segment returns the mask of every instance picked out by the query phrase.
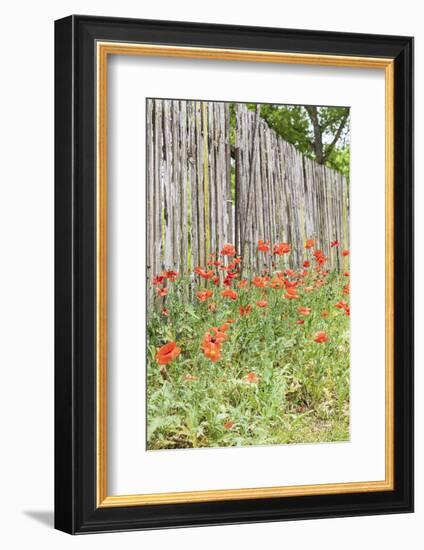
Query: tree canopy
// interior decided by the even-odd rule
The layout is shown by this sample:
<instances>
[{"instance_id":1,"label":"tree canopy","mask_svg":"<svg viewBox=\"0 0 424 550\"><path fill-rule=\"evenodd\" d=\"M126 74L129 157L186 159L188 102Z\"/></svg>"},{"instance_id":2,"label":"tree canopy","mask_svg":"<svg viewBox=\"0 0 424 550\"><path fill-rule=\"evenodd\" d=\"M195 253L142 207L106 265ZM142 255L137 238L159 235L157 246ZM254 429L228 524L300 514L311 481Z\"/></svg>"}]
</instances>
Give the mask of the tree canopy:
<instances>
[{"instance_id":1,"label":"tree canopy","mask_svg":"<svg viewBox=\"0 0 424 550\"><path fill-rule=\"evenodd\" d=\"M308 157L314 159L319 163L340 171L349 180L350 145L349 140L349 107L325 107L294 105L261 104L260 114L270 127L276 131L281 137L293 145ZM249 104L249 109L256 110L256 104Z\"/></svg>"}]
</instances>

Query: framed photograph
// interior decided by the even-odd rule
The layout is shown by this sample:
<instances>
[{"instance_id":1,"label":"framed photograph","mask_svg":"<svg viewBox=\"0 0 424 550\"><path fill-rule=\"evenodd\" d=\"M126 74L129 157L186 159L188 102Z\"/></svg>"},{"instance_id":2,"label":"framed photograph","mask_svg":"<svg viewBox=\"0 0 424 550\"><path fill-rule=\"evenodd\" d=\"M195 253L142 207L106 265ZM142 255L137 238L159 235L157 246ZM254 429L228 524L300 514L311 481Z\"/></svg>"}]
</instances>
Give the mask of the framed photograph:
<instances>
[{"instance_id":1,"label":"framed photograph","mask_svg":"<svg viewBox=\"0 0 424 550\"><path fill-rule=\"evenodd\" d=\"M404 37L77 16L70 16L55 23L55 526L71 534L111 531L406 512L413 511L413 116L413 38Z\"/></svg>"}]
</instances>

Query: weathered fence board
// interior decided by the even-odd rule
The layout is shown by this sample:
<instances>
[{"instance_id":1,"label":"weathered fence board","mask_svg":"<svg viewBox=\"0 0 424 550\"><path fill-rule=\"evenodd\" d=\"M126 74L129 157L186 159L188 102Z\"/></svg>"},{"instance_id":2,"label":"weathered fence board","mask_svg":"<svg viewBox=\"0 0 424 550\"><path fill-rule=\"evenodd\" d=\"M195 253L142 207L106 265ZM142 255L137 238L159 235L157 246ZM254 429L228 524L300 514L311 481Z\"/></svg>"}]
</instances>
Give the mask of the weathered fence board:
<instances>
[{"instance_id":1,"label":"weathered fence board","mask_svg":"<svg viewBox=\"0 0 424 550\"><path fill-rule=\"evenodd\" d=\"M236 233L239 237L236 243L239 250L243 249L244 263L250 270L256 270L260 267L269 267L269 256L257 254L257 240L270 241L270 247L279 242L286 242L292 245L292 251L285 259L286 265L293 267L300 267L304 259L304 244L306 239L315 239L317 245L329 259L328 266L336 268L340 267L340 254L329 246L332 241L339 241L341 247L349 248L349 211L347 181L341 174L305 157L293 146L284 140L268 127L264 120L260 119L259 132L255 133L258 115L243 104L236 104L236 212ZM246 200L249 204L249 175L253 168L254 175L249 207L246 209ZM257 265L260 257L261 264Z\"/></svg>"},{"instance_id":2,"label":"weathered fence board","mask_svg":"<svg viewBox=\"0 0 424 550\"><path fill-rule=\"evenodd\" d=\"M330 248L330 242L336 240L347 249L349 245L349 206L347 182L341 174L305 157L273 131L260 116L259 107L256 112L249 110L245 104L235 104L235 141L233 149L230 142L230 104L222 102L210 102L156 99L147 101L146 115L147 161L146 203L147 221L147 276L149 280L164 269L173 269L186 276L198 265L205 267L211 253L216 253L227 243L235 244L237 251L244 256L244 269L256 272L272 266L272 256L258 253L257 246L259 238L270 242L271 251L274 244L284 241L292 245L292 252L284 257L285 266L300 267L304 259L304 243L306 239L315 239L317 244L329 258L329 266L341 268L339 255ZM232 165L235 172L234 201L231 186Z\"/></svg>"}]
</instances>

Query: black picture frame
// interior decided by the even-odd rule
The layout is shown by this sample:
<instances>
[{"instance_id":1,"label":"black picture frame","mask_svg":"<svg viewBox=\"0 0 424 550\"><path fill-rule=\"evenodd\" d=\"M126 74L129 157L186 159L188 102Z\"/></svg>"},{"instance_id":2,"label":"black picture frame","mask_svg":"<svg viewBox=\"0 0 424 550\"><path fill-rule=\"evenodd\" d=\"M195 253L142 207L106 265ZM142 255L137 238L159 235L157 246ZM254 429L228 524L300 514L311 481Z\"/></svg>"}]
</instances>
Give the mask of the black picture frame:
<instances>
[{"instance_id":1,"label":"black picture frame","mask_svg":"<svg viewBox=\"0 0 424 550\"><path fill-rule=\"evenodd\" d=\"M413 512L413 38L407 37L160 21L72 15L55 23L55 528L72 534L173 527L256 522ZM394 490L388 491L190 503L98 508L96 502L96 169L95 45L98 40L272 51L296 52L342 56L383 57L394 59L394 227L395 327L394 350Z\"/></svg>"}]
</instances>

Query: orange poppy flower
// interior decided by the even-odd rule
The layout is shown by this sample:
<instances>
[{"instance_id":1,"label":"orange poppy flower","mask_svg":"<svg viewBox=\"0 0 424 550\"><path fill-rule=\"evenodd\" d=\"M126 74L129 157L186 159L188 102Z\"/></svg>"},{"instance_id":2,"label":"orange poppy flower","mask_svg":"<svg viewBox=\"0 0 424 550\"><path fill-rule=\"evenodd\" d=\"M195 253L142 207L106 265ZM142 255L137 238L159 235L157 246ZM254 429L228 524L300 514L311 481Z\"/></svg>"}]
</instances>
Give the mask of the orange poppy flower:
<instances>
[{"instance_id":1,"label":"orange poppy flower","mask_svg":"<svg viewBox=\"0 0 424 550\"><path fill-rule=\"evenodd\" d=\"M177 347L176 342L170 342L157 349L157 352L155 358L157 363L161 365L166 365L176 358L181 353L181 348Z\"/></svg>"},{"instance_id":2,"label":"orange poppy flower","mask_svg":"<svg viewBox=\"0 0 424 550\"><path fill-rule=\"evenodd\" d=\"M162 288L158 287L156 290L157 294L161 297L165 297L168 293L168 289L166 288Z\"/></svg>"},{"instance_id":3,"label":"orange poppy flower","mask_svg":"<svg viewBox=\"0 0 424 550\"><path fill-rule=\"evenodd\" d=\"M211 290L206 290L204 291L198 291L197 290L196 295L199 300L199 301L204 302L209 298L212 297L213 293Z\"/></svg>"},{"instance_id":4,"label":"orange poppy flower","mask_svg":"<svg viewBox=\"0 0 424 550\"><path fill-rule=\"evenodd\" d=\"M165 277L162 275L158 275L153 278L152 284L156 286L162 284L163 281Z\"/></svg>"},{"instance_id":5,"label":"orange poppy flower","mask_svg":"<svg viewBox=\"0 0 424 550\"><path fill-rule=\"evenodd\" d=\"M271 288L279 290L279 289L283 288L284 284L284 281L280 278L275 278L270 282L270 286Z\"/></svg>"},{"instance_id":6,"label":"orange poppy flower","mask_svg":"<svg viewBox=\"0 0 424 550\"><path fill-rule=\"evenodd\" d=\"M237 292L231 289L228 288L221 292L221 294L222 296L228 298L232 300L236 300L238 296Z\"/></svg>"},{"instance_id":7,"label":"orange poppy flower","mask_svg":"<svg viewBox=\"0 0 424 550\"><path fill-rule=\"evenodd\" d=\"M240 288L244 288L246 285L247 287L248 281L245 279L243 279L237 283L237 287Z\"/></svg>"},{"instance_id":8,"label":"orange poppy flower","mask_svg":"<svg viewBox=\"0 0 424 550\"><path fill-rule=\"evenodd\" d=\"M247 305L239 308L240 315L243 316L248 316L250 313L252 308L251 305Z\"/></svg>"},{"instance_id":9,"label":"orange poppy flower","mask_svg":"<svg viewBox=\"0 0 424 550\"><path fill-rule=\"evenodd\" d=\"M348 305L344 300L339 300L335 305L336 308L340 309L344 309L349 306Z\"/></svg>"},{"instance_id":10,"label":"orange poppy flower","mask_svg":"<svg viewBox=\"0 0 424 550\"><path fill-rule=\"evenodd\" d=\"M201 277L205 279L211 279L213 276L213 271L206 271L200 267L196 267L193 271Z\"/></svg>"},{"instance_id":11,"label":"orange poppy flower","mask_svg":"<svg viewBox=\"0 0 424 550\"><path fill-rule=\"evenodd\" d=\"M299 315L300 314L306 316L310 314L311 312L311 308L305 307L306 306L302 306L298 308Z\"/></svg>"},{"instance_id":12,"label":"orange poppy flower","mask_svg":"<svg viewBox=\"0 0 424 550\"><path fill-rule=\"evenodd\" d=\"M259 307L264 308L268 306L268 302L264 300L260 300L256 302L256 305Z\"/></svg>"},{"instance_id":13,"label":"orange poppy flower","mask_svg":"<svg viewBox=\"0 0 424 550\"><path fill-rule=\"evenodd\" d=\"M274 245L273 253L277 255L282 255L286 254L290 252L292 248L290 244L288 243L281 243Z\"/></svg>"},{"instance_id":14,"label":"orange poppy flower","mask_svg":"<svg viewBox=\"0 0 424 550\"><path fill-rule=\"evenodd\" d=\"M264 277L256 276L252 279L251 283L256 287L259 288L263 288L266 286L267 282L265 278Z\"/></svg>"},{"instance_id":15,"label":"orange poppy flower","mask_svg":"<svg viewBox=\"0 0 424 550\"><path fill-rule=\"evenodd\" d=\"M350 275L350 274L347 270L345 273L344 271L344 276L349 277Z\"/></svg>"},{"instance_id":16,"label":"orange poppy flower","mask_svg":"<svg viewBox=\"0 0 424 550\"><path fill-rule=\"evenodd\" d=\"M258 240L258 250L262 252L266 252L269 251L270 247L269 246L269 241Z\"/></svg>"},{"instance_id":17,"label":"orange poppy flower","mask_svg":"<svg viewBox=\"0 0 424 550\"><path fill-rule=\"evenodd\" d=\"M296 324L301 325L303 325L305 321L302 319L300 319L296 321Z\"/></svg>"},{"instance_id":18,"label":"orange poppy flower","mask_svg":"<svg viewBox=\"0 0 424 550\"><path fill-rule=\"evenodd\" d=\"M223 331L222 331L216 327L212 327L211 331L214 333L212 335L211 332L206 332L204 335L202 342L202 346L211 343L216 344L214 343L220 344L225 341L228 337L228 335Z\"/></svg>"},{"instance_id":19,"label":"orange poppy flower","mask_svg":"<svg viewBox=\"0 0 424 550\"><path fill-rule=\"evenodd\" d=\"M316 249L313 254L318 265L321 266L326 262L327 258L323 253L322 250Z\"/></svg>"},{"instance_id":20,"label":"orange poppy flower","mask_svg":"<svg viewBox=\"0 0 424 550\"><path fill-rule=\"evenodd\" d=\"M167 308L162 308L162 314L165 316L169 316L169 309Z\"/></svg>"},{"instance_id":21,"label":"orange poppy flower","mask_svg":"<svg viewBox=\"0 0 424 550\"><path fill-rule=\"evenodd\" d=\"M221 255L228 256L234 256L236 253L235 247L231 244L225 244L221 251Z\"/></svg>"},{"instance_id":22,"label":"orange poppy flower","mask_svg":"<svg viewBox=\"0 0 424 550\"><path fill-rule=\"evenodd\" d=\"M343 287L343 294L348 295L349 295L350 291L350 286L351 285L347 284Z\"/></svg>"},{"instance_id":23,"label":"orange poppy flower","mask_svg":"<svg viewBox=\"0 0 424 550\"><path fill-rule=\"evenodd\" d=\"M209 342L204 342L202 346L203 352L206 358L210 359L213 363L221 359L221 346L219 343Z\"/></svg>"},{"instance_id":24,"label":"orange poppy flower","mask_svg":"<svg viewBox=\"0 0 424 550\"><path fill-rule=\"evenodd\" d=\"M307 239L305 245L305 249L309 249L313 248L315 244L315 240L311 239Z\"/></svg>"},{"instance_id":25,"label":"orange poppy flower","mask_svg":"<svg viewBox=\"0 0 424 550\"><path fill-rule=\"evenodd\" d=\"M349 249L346 249L342 250L342 256L348 256L350 252Z\"/></svg>"},{"instance_id":26,"label":"orange poppy flower","mask_svg":"<svg viewBox=\"0 0 424 550\"><path fill-rule=\"evenodd\" d=\"M173 282L175 281L178 275L178 272L171 270L167 270L163 272L163 276L169 280Z\"/></svg>"},{"instance_id":27,"label":"orange poppy flower","mask_svg":"<svg viewBox=\"0 0 424 550\"><path fill-rule=\"evenodd\" d=\"M234 422L232 421L228 421L224 423L224 428L227 430L229 430L233 428L234 424Z\"/></svg>"},{"instance_id":28,"label":"orange poppy flower","mask_svg":"<svg viewBox=\"0 0 424 550\"><path fill-rule=\"evenodd\" d=\"M316 333L314 337L314 341L317 343L323 343L328 342L329 339L327 334L323 331L320 331Z\"/></svg>"},{"instance_id":29,"label":"orange poppy flower","mask_svg":"<svg viewBox=\"0 0 424 550\"><path fill-rule=\"evenodd\" d=\"M324 311L321 313L321 317L323 318L327 318L329 316L329 312L328 311Z\"/></svg>"},{"instance_id":30,"label":"orange poppy flower","mask_svg":"<svg viewBox=\"0 0 424 550\"><path fill-rule=\"evenodd\" d=\"M293 287L288 287L290 288L286 288L286 294L283 296L287 299L295 299L299 298L299 295L297 293L297 289Z\"/></svg>"},{"instance_id":31,"label":"orange poppy flower","mask_svg":"<svg viewBox=\"0 0 424 550\"><path fill-rule=\"evenodd\" d=\"M244 382L247 383L251 384L254 383L258 383L259 379L255 372L249 372L244 378Z\"/></svg>"}]
</instances>

